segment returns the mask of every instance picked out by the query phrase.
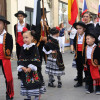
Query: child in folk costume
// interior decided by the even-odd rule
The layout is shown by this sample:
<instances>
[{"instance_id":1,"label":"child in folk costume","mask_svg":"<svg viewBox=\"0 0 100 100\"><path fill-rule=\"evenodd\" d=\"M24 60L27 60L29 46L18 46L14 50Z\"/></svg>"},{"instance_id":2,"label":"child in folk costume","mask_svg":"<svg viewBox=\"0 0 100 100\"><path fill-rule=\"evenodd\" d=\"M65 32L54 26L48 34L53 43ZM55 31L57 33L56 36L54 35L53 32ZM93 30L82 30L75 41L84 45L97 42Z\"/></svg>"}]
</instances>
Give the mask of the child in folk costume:
<instances>
[{"instance_id":1,"label":"child in folk costume","mask_svg":"<svg viewBox=\"0 0 100 100\"><path fill-rule=\"evenodd\" d=\"M46 70L45 71L47 75L48 73L49 77L49 81L48 86L53 87L55 87L54 82L55 81L54 76L57 76L58 80L58 88L61 88L62 87L61 76L65 74L64 69L65 68L63 62L62 54L61 54L58 41L59 31L59 30L54 27L54 29L53 27L50 31L51 36L49 36L48 41L43 48L43 51L46 52L44 53L48 55L47 60L46 66Z\"/></svg>"},{"instance_id":2,"label":"child in folk costume","mask_svg":"<svg viewBox=\"0 0 100 100\"><path fill-rule=\"evenodd\" d=\"M94 80L94 84L96 87L96 93L97 95L100 94L100 49L97 45L97 37L94 31L90 33L86 36L86 41L87 45L86 48L85 57L84 64L85 62L84 66L87 67L88 71L88 78L87 79L89 87L88 88L86 92L87 94L88 92L88 94L93 92L94 91L93 88L93 82Z\"/></svg>"},{"instance_id":3,"label":"child in folk costume","mask_svg":"<svg viewBox=\"0 0 100 100\"><path fill-rule=\"evenodd\" d=\"M23 33L23 40L25 44L21 47L21 52L19 58L17 70L22 74L20 74L21 82L21 90L20 92L22 96L27 96L27 99L23 99L26 100L31 100L31 96L35 96L35 99L33 100L39 100L39 98L40 94L44 92L41 87L41 82L39 81L41 81L39 77L40 77L39 72L41 64L40 61L39 53L36 45L34 44L36 43L33 43L36 38L36 37L35 33L32 32L27 30L27 28L24 28Z\"/></svg>"},{"instance_id":4,"label":"child in folk costume","mask_svg":"<svg viewBox=\"0 0 100 100\"><path fill-rule=\"evenodd\" d=\"M74 25L74 27L77 31L77 33L74 39L74 45L75 53L75 57L77 69L77 77L78 81L74 86L74 87L78 87L82 86L83 74L83 68L84 70L83 63L83 55L85 48L86 44L86 40L85 29L86 27L84 23L80 21L76 23L74 23L73 27Z\"/></svg>"},{"instance_id":5,"label":"child in folk costume","mask_svg":"<svg viewBox=\"0 0 100 100\"><path fill-rule=\"evenodd\" d=\"M21 48L23 45L24 44L22 34L21 34L24 27L26 27L29 31L30 29L30 25L24 22L24 18L28 17L27 16L27 14L22 11L18 11L15 15L15 17L17 17L19 22L16 24L15 23L14 29L16 41L16 52L18 60L19 58L20 53L21 49Z\"/></svg>"},{"instance_id":6,"label":"child in folk costume","mask_svg":"<svg viewBox=\"0 0 100 100\"><path fill-rule=\"evenodd\" d=\"M7 92L6 93L6 100L13 100L14 93L13 80L12 72L11 68L11 64L10 60L13 47L13 41L12 37L5 29L6 24L10 24L10 22L5 19L6 18L0 15L0 62L2 65L3 75L4 73L5 79Z\"/></svg>"},{"instance_id":7,"label":"child in folk costume","mask_svg":"<svg viewBox=\"0 0 100 100\"><path fill-rule=\"evenodd\" d=\"M16 41L16 49L17 59L19 59L20 51L21 51L21 47L22 47L24 43L23 40L22 31L25 26L29 31L30 29L30 28L29 24L28 24L24 22L24 18L28 17L27 16L27 14L22 11L18 11L15 15L15 17L17 17L19 22L16 24L15 23L14 29ZM20 79L19 75L20 76L19 74L21 73L18 73L18 79Z\"/></svg>"}]
</instances>

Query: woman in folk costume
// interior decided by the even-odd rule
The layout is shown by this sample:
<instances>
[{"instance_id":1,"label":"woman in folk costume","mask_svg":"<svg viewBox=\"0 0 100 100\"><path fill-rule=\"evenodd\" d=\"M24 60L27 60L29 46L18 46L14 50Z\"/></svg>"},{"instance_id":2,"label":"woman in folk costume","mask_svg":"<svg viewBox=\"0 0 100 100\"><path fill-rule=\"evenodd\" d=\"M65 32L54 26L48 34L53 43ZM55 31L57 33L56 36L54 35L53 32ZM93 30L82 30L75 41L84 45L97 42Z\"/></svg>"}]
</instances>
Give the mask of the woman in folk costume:
<instances>
[{"instance_id":1,"label":"woman in folk costume","mask_svg":"<svg viewBox=\"0 0 100 100\"><path fill-rule=\"evenodd\" d=\"M100 46L100 13L98 13L98 16L99 22L96 24L95 31L98 36L99 39L98 44L99 48Z\"/></svg>"},{"instance_id":2,"label":"woman in folk costume","mask_svg":"<svg viewBox=\"0 0 100 100\"><path fill-rule=\"evenodd\" d=\"M26 27L29 31L30 29L30 25L24 22L24 18L28 17L27 16L27 14L22 11L18 11L15 15L15 17L17 17L19 22L18 23L14 25L14 29L16 41L16 49L17 59L19 59L19 55L21 50L21 48L23 45L24 44L22 34L21 34L24 27Z\"/></svg>"},{"instance_id":3,"label":"woman in folk costume","mask_svg":"<svg viewBox=\"0 0 100 100\"><path fill-rule=\"evenodd\" d=\"M10 24L10 22L5 19L6 18L0 15L0 62L2 65L3 74L4 74L6 82L6 90L7 88L6 96L6 100L13 100L14 94L13 79L11 67L11 64L10 60L13 47L13 40L11 35L5 30L5 26L8 24Z\"/></svg>"},{"instance_id":4,"label":"woman in folk costume","mask_svg":"<svg viewBox=\"0 0 100 100\"><path fill-rule=\"evenodd\" d=\"M86 12L82 15L83 19L84 24L85 22L86 28L85 34L86 32L86 34L93 31L91 30L94 30L94 24L92 20L91 22L91 13L88 11Z\"/></svg>"},{"instance_id":5,"label":"woman in folk costume","mask_svg":"<svg viewBox=\"0 0 100 100\"><path fill-rule=\"evenodd\" d=\"M47 73L49 77L49 81L48 86L53 87L55 87L54 82L55 81L54 76L57 76L58 80L58 88L61 88L62 86L61 76L65 74L64 70L65 66L64 65L62 55L60 51L58 40L59 32L58 28L55 27L51 29L50 32L51 35L48 37L48 41L43 48L44 53L48 55L47 60L46 67L46 71L45 69L46 75Z\"/></svg>"},{"instance_id":6,"label":"woman in folk costume","mask_svg":"<svg viewBox=\"0 0 100 100\"><path fill-rule=\"evenodd\" d=\"M41 65L40 58L39 54L38 49L35 43L33 43L35 39L36 40L37 40L37 36L36 34L32 32L27 30L27 28L24 28L23 31L23 38L24 44L21 48L21 50L18 63L19 67L18 65L17 69L20 73L21 85L21 90L20 92L22 96L27 96L27 99L23 99L26 100L31 100L31 96L35 96L35 99L33 100L39 100L39 96L44 93L42 86L41 87L42 83L40 77L40 67Z\"/></svg>"},{"instance_id":7,"label":"woman in folk costume","mask_svg":"<svg viewBox=\"0 0 100 100\"><path fill-rule=\"evenodd\" d=\"M86 42L86 37L85 30L86 26L84 22L80 21L78 22L73 24L74 27L77 31L77 33L74 39L74 45L75 53L75 57L77 69L77 78L78 82L74 85L74 87L78 87L82 86L83 80L83 69L84 69L83 65L83 61L84 57L83 59L83 54L85 50Z\"/></svg>"},{"instance_id":8,"label":"woman in folk costume","mask_svg":"<svg viewBox=\"0 0 100 100\"><path fill-rule=\"evenodd\" d=\"M89 94L93 92L94 90L93 86L93 82L94 80L94 84L96 88L96 91L95 89L97 96L99 94L100 96L100 49L97 45L98 41L97 38L97 34L96 36L95 31L93 31L89 33L88 34L86 37L86 43L87 43L85 55L84 58L85 56L84 65L86 68L87 66L88 72L87 80L88 84L88 88L86 92L87 93Z\"/></svg>"},{"instance_id":9,"label":"woman in folk costume","mask_svg":"<svg viewBox=\"0 0 100 100\"><path fill-rule=\"evenodd\" d=\"M95 27L94 28L94 24L92 20L91 22L91 17L92 17L91 13L88 11L84 13L83 12L82 18L83 16L83 22L85 23L86 27L85 33L88 34L88 33L93 31ZM87 74L87 69L84 70L85 77L83 79L84 82L86 82L86 87L87 89L88 85L86 81L86 79L88 72Z\"/></svg>"}]
</instances>

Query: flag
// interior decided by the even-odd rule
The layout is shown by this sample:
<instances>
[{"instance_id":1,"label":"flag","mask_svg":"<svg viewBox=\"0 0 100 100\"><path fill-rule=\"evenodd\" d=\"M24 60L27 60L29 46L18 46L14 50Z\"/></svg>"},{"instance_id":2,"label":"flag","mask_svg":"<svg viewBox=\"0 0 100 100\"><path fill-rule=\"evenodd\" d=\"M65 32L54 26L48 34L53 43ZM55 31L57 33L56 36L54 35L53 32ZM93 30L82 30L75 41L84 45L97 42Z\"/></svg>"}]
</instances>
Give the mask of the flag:
<instances>
[{"instance_id":1,"label":"flag","mask_svg":"<svg viewBox=\"0 0 100 100\"><path fill-rule=\"evenodd\" d=\"M87 8L86 0L84 0L83 3L83 10L82 15L86 12L87 12L88 9Z\"/></svg>"},{"instance_id":2,"label":"flag","mask_svg":"<svg viewBox=\"0 0 100 100\"><path fill-rule=\"evenodd\" d=\"M34 0L34 4L33 15L33 25L36 26L40 24L41 18L41 13L40 0Z\"/></svg>"},{"instance_id":3,"label":"flag","mask_svg":"<svg viewBox=\"0 0 100 100\"><path fill-rule=\"evenodd\" d=\"M76 0L68 0L68 18L69 24L73 25L74 24L78 14L78 8Z\"/></svg>"},{"instance_id":4,"label":"flag","mask_svg":"<svg viewBox=\"0 0 100 100\"><path fill-rule=\"evenodd\" d=\"M98 16L100 13L100 0L99 1L99 5L98 12Z\"/></svg>"}]
</instances>

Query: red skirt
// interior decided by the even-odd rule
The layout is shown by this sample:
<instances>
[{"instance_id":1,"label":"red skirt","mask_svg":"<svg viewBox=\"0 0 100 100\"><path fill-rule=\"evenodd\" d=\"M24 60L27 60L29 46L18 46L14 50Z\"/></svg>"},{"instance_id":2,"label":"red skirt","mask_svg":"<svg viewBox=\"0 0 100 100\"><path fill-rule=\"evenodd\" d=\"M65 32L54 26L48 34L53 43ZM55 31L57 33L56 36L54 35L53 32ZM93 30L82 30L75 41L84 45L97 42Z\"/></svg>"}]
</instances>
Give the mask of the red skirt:
<instances>
[{"instance_id":1,"label":"red skirt","mask_svg":"<svg viewBox=\"0 0 100 100\"><path fill-rule=\"evenodd\" d=\"M100 85L100 75L99 70L97 66L93 66L92 61L91 63L91 59L88 59L87 62L90 67L90 70L91 76L94 81L94 85Z\"/></svg>"}]
</instances>

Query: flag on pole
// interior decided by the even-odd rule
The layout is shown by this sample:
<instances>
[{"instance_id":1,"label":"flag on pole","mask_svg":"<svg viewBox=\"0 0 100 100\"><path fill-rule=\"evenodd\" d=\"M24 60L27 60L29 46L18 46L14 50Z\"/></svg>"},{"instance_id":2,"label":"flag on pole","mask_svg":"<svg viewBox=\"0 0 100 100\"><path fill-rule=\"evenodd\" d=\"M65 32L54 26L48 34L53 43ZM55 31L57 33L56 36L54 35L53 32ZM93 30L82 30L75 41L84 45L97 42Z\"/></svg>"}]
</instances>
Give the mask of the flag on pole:
<instances>
[{"instance_id":1,"label":"flag on pole","mask_svg":"<svg viewBox=\"0 0 100 100\"><path fill-rule=\"evenodd\" d=\"M68 18L69 24L73 25L74 24L78 14L78 8L76 0L68 0Z\"/></svg>"},{"instance_id":2,"label":"flag on pole","mask_svg":"<svg viewBox=\"0 0 100 100\"><path fill-rule=\"evenodd\" d=\"M86 0L84 0L83 3L83 10L82 15L86 12L87 12L88 9L87 8Z\"/></svg>"},{"instance_id":3,"label":"flag on pole","mask_svg":"<svg viewBox=\"0 0 100 100\"><path fill-rule=\"evenodd\" d=\"M99 1L99 5L98 12L98 16L100 13L100 0Z\"/></svg>"},{"instance_id":4,"label":"flag on pole","mask_svg":"<svg viewBox=\"0 0 100 100\"><path fill-rule=\"evenodd\" d=\"M41 17L41 13L40 0L34 0L34 4L33 15L33 25L36 26L40 24Z\"/></svg>"}]
</instances>

